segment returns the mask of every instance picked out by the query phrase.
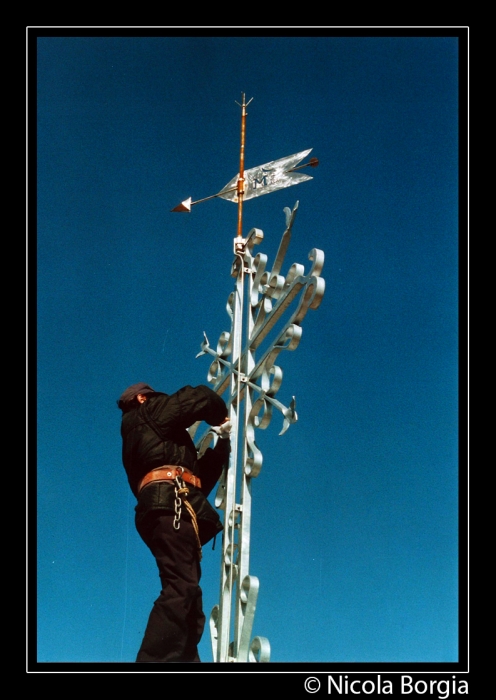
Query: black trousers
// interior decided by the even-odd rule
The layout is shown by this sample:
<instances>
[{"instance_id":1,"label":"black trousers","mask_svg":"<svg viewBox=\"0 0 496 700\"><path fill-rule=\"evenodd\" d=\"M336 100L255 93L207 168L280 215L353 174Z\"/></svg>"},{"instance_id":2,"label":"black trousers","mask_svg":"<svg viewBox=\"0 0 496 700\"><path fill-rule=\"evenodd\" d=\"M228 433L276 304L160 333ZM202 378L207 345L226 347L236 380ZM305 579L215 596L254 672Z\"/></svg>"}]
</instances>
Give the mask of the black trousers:
<instances>
[{"instance_id":1,"label":"black trousers","mask_svg":"<svg viewBox=\"0 0 496 700\"><path fill-rule=\"evenodd\" d=\"M191 521L181 518L179 531L173 528L174 515L161 515L162 511L154 511L145 531L139 533L155 557L159 571L162 588L159 596L154 603L136 661L141 662L200 662L197 647L203 633L205 622L202 606L202 593L199 583L201 575L196 536Z\"/></svg>"}]
</instances>

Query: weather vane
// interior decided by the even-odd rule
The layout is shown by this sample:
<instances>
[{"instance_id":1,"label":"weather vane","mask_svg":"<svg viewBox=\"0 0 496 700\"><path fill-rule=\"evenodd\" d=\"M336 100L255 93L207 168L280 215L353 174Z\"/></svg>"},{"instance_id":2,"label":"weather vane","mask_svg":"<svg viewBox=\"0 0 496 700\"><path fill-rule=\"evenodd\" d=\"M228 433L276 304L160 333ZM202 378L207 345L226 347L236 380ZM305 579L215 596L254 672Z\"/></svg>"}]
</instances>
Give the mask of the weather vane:
<instances>
[{"instance_id":1,"label":"weather vane","mask_svg":"<svg viewBox=\"0 0 496 700\"><path fill-rule=\"evenodd\" d=\"M274 408L283 415L282 435L297 420L295 396L287 406L275 398L282 382L282 369L274 363L282 351L296 349L302 336L301 323L308 310L319 307L325 290L325 281L321 276L325 254L319 249L310 250L311 269L306 273L302 264L292 264L285 276L282 271L298 206L284 209L286 225L272 268L268 268L266 254L253 254L253 248L263 240L263 232L253 228L244 239L242 235L242 213L243 201L306 181L314 178L295 171L305 167L318 165L317 158L298 166L311 149L244 171L244 158L247 104L242 93L240 171L219 193L194 202L189 198L171 211L190 211L193 205L218 196L238 204L237 236L234 240L234 258L231 274L237 281L226 306L231 322L231 331L222 333L215 349L211 347L205 332L199 356L209 354L213 358L208 373L208 380L217 394L222 395L229 389L227 404L232 427L230 465L221 477L215 499L215 506L224 511L224 523L219 604L211 611L210 624L213 659L218 662L270 662L270 643L264 636L251 638L259 586L258 578L249 574L252 480L259 475L264 458L255 441L255 430L268 427ZM215 436L208 430L196 443L199 454L203 453ZM193 438L198 427L198 422L189 430Z\"/></svg>"},{"instance_id":2,"label":"weather vane","mask_svg":"<svg viewBox=\"0 0 496 700\"><path fill-rule=\"evenodd\" d=\"M191 212L192 206L218 197L238 204L238 237L241 237L242 213L242 203L247 200L312 179L312 177L297 171L305 167L316 167L319 163L318 159L313 157L306 163L298 165L313 149L309 149L244 171L244 160L247 106L252 102L245 103L245 95L242 93L242 107L240 163L239 173L226 184L220 192L195 201L190 197L185 200L171 210L173 212Z\"/></svg>"}]
</instances>

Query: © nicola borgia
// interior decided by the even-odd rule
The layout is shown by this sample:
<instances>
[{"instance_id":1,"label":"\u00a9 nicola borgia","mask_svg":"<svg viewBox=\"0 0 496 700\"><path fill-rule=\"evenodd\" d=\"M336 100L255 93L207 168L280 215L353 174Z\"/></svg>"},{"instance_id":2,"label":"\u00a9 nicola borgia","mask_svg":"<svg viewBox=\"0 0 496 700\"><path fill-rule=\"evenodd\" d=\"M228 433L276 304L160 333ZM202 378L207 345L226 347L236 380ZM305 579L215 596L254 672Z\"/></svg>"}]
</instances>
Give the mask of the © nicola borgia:
<instances>
[{"instance_id":1,"label":"\u00a9 nicola borgia","mask_svg":"<svg viewBox=\"0 0 496 700\"><path fill-rule=\"evenodd\" d=\"M414 698L420 695L429 695L444 700L454 695L468 695L468 680L460 679L453 675L448 678L439 678L427 680L406 675L402 675L391 680L378 675L373 678L358 678L345 675L328 675L327 693L331 694L348 695L365 695L378 694L391 695L398 689L402 695L414 694ZM317 692L321 686L321 681L315 677L308 677L304 683L308 693Z\"/></svg>"}]
</instances>

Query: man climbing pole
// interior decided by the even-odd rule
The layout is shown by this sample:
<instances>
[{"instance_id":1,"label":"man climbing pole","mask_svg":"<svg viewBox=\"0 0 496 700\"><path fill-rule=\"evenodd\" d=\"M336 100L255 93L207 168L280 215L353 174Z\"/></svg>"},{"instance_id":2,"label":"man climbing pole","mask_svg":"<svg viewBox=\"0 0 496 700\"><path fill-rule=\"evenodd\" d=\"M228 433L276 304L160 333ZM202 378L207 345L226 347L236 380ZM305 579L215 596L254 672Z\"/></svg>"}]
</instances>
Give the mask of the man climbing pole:
<instances>
[{"instance_id":1,"label":"man climbing pole","mask_svg":"<svg viewBox=\"0 0 496 700\"><path fill-rule=\"evenodd\" d=\"M200 584L200 573L201 546L223 530L219 515L206 499L228 463L230 449L229 436L230 428L225 401L207 386L186 386L171 395L156 391L141 381L125 390L117 403L121 411L122 458L132 492L137 498L135 521L137 531L156 559L162 586L161 593L154 603L136 661L141 662L200 662L197 646L203 633L205 621ZM214 448L208 448L200 459L187 429L198 421L206 421L219 438Z\"/></svg>"}]
</instances>

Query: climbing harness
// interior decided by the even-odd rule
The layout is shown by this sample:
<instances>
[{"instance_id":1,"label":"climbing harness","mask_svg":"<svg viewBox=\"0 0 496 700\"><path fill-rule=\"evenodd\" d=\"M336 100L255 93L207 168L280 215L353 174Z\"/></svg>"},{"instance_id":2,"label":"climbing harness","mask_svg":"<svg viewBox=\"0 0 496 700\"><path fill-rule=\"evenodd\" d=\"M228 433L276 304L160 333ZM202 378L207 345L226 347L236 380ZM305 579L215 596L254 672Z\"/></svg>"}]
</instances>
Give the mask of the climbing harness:
<instances>
[{"instance_id":1,"label":"climbing harness","mask_svg":"<svg viewBox=\"0 0 496 700\"><path fill-rule=\"evenodd\" d=\"M196 514L192 505L187 499L189 493L189 489L186 484L187 482L198 488L201 488L201 482L199 478L191 473L185 468L181 466L171 465L164 465L153 470L145 475L138 485L137 489L138 493L149 484L153 482L168 481L174 481L175 495L174 506L175 514L173 522L173 526L175 530L179 530L182 508L183 505L188 510L197 539L199 558L202 559L202 549L199 534L199 529Z\"/></svg>"}]
</instances>

